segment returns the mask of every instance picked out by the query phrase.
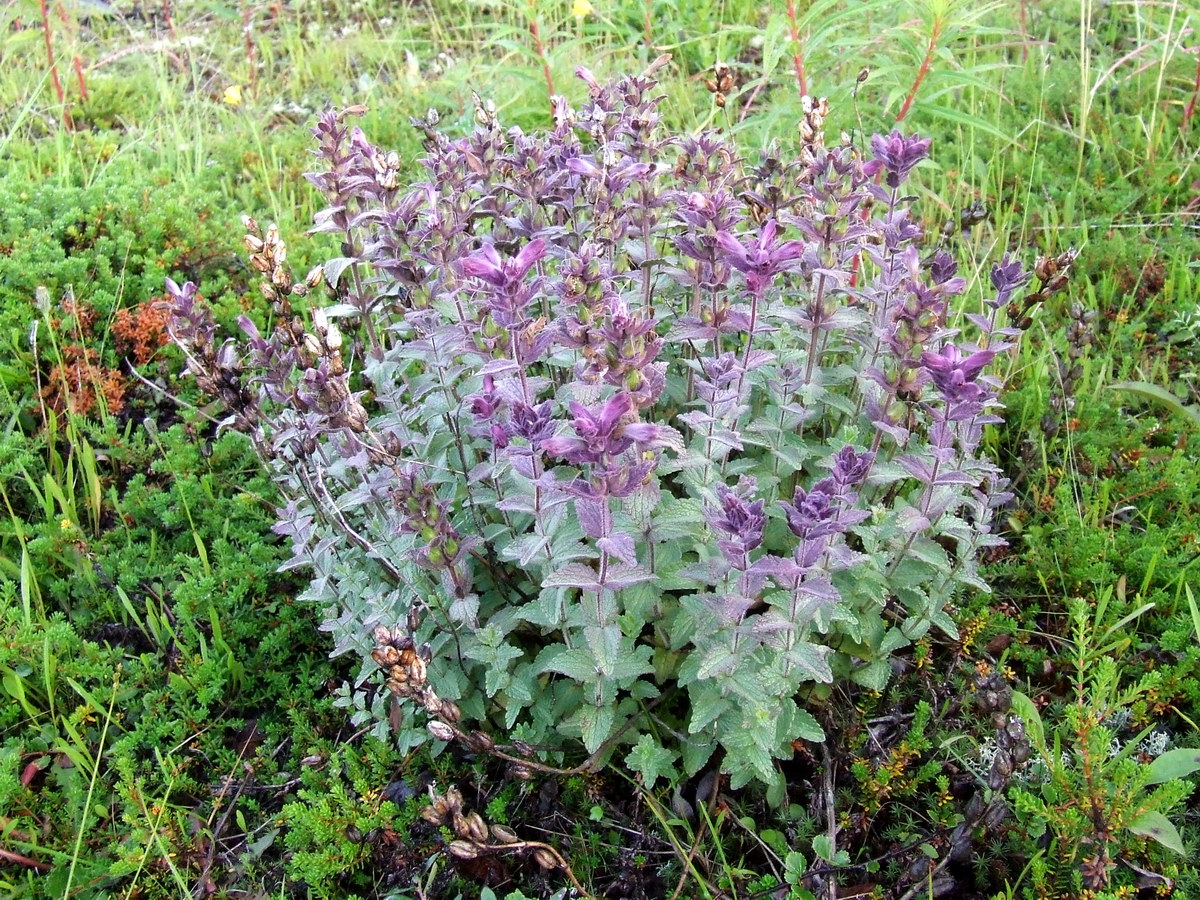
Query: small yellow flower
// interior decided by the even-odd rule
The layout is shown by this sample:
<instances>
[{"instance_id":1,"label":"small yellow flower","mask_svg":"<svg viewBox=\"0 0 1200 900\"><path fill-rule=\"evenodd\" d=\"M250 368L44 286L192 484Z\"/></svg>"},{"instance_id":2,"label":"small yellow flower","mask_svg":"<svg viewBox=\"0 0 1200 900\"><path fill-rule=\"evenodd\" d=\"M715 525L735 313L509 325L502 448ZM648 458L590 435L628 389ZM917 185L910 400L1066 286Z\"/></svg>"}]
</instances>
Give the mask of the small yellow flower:
<instances>
[{"instance_id":1,"label":"small yellow flower","mask_svg":"<svg viewBox=\"0 0 1200 900\"><path fill-rule=\"evenodd\" d=\"M226 88L222 98L223 102L231 106L237 106L241 104L242 100L242 87L236 83Z\"/></svg>"},{"instance_id":2,"label":"small yellow flower","mask_svg":"<svg viewBox=\"0 0 1200 900\"><path fill-rule=\"evenodd\" d=\"M72 527L72 521L68 518L63 518L60 522L60 530L64 532L69 531Z\"/></svg>"},{"instance_id":3,"label":"small yellow flower","mask_svg":"<svg viewBox=\"0 0 1200 900\"><path fill-rule=\"evenodd\" d=\"M590 0L573 0L571 11L573 16L578 19L582 19L594 13L594 7Z\"/></svg>"}]
</instances>

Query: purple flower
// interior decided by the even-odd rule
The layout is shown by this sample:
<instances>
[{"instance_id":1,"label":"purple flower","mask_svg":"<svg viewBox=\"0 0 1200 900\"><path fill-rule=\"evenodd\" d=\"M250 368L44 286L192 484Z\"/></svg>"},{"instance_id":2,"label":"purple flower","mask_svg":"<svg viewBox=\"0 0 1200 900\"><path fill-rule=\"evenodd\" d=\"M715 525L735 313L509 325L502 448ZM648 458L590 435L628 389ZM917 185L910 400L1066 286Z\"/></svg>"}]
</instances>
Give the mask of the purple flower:
<instances>
[{"instance_id":1,"label":"purple flower","mask_svg":"<svg viewBox=\"0 0 1200 900\"><path fill-rule=\"evenodd\" d=\"M542 440L540 447L546 454L566 459L570 464L597 463L618 455L635 444L647 448L658 444L662 430L657 426L645 423L623 424L622 420L635 409L635 401L629 392L621 392L613 395L595 414L580 403L572 402L569 407L575 417L570 424L577 437L562 435Z\"/></svg>"},{"instance_id":2,"label":"purple flower","mask_svg":"<svg viewBox=\"0 0 1200 900\"><path fill-rule=\"evenodd\" d=\"M926 352L921 355L921 365L929 374L932 381L948 402L955 403L979 401L988 391L975 383L984 368L991 362L995 355L994 350L979 350L964 358L958 346L948 342L939 353Z\"/></svg>"},{"instance_id":3,"label":"purple flower","mask_svg":"<svg viewBox=\"0 0 1200 900\"><path fill-rule=\"evenodd\" d=\"M522 437L533 447L538 447L553 436L554 424L551 417L552 409L552 401L545 401L534 408L520 401L513 403L511 428L514 436Z\"/></svg>"},{"instance_id":4,"label":"purple flower","mask_svg":"<svg viewBox=\"0 0 1200 900\"><path fill-rule=\"evenodd\" d=\"M725 254L730 265L744 273L750 293L760 296L772 278L788 268L789 264L803 255L804 243L796 239L778 245L775 240L778 227L776 220L770 219L763 226L758 238L745 246L726 230L716 233L716 242Z\"/></svg>"},{"instance_id":5,"label":"purple flower","mask_svg":"<svg viewBox=\"0 0 1200 900\"><path fill-rule=\"evenodd\" d=\"M889 136L873 135L871 142L875 158L864 166L864 173L871 176L882 170L887 170L886 184L893 188L899 187L914 167L929 154L932 139L921 139L918 135L905 136L895 129Z\"/></svg>"},{"instance_id":6,"label":"purple flower","mask_svg":"<svg viewBox=\"0 0 1200 900\"><path fill-rule=\"evenodd\" d=\"M715 489L720 506L708 508L705 513L706 519L713 528L725 535L730 539L719 539L718 544L734 567L744 568L746 554L761 545L766 519L764 512L765 501L761 499L746 502L756 492L757 484L753 477L742 477L734 490L723 484L718 484Z\"/></svg>"},{"instance_id":7,"label":"purple flower","mask_svg":"<svg viewBox=\"0 0 1200 900\"><path fill-rule=\"evenodd\" d=\"M480 278L497 288L504 289L521 282L530 269L547 254L547 243L543 238L537 238L524 246L515 258L502 259L493 244L484 244L480 251L462 260L459 265L463 274Z\"/></svg>"},{"instance_id":8,"label":"purple flower","mask_svg":"<svg viewBox=\"0 0 1200 900\"><path fill-rule=\"evenodd\" d=\"M839 533L843 529L837 520L840 508L833 497L823 491L815 489L808 493L802 488L797 488L792 503L779 501L785 511L789 527L796 536L806 541Z\"/></svg>"},{"instance_id":9,"label":"purple flower","mask_svg":"<svg viewBox=\"0 0 1200 900\"><path fill-rule=\"evenodd\" d=\"M834 457L834 464L831 474L831 478L843 491L848 488L856 487L864 481L868 474L874 459L874 454L870 452L858 453L851 445L847 445Z\"/></svg>"},{"instance_id":10,"label":"purple flower","mask_svg":"<svg viewBox=\"0 0 1200 900\"><path fill-rule=\"evenodd\" d=\"M1009 301L1011 294L1025 284L1029 277L1029 273L1025 271L1019 260L1005 254L1000 263L993 265L990 275L991 284L996 291L996 297L992 300L987 301L987 305L994 309L998 309L1006 305Z\"/></svg>"}]
</instances>

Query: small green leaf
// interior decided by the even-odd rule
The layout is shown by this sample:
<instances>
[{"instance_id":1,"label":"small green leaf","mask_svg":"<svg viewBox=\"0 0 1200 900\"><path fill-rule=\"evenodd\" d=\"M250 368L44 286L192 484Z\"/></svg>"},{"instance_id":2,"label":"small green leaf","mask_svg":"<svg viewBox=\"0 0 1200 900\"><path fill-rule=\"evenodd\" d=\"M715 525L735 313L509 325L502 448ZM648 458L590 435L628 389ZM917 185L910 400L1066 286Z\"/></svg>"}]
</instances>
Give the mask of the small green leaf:
<instances>
[{"instance_id":1,"label":"small green leaf","mask_svg":"<svg viewBox=\"0 0 1200 900\"><path fill-rule=\"evenodd\" d=\"M669 782L677 776L674 764L675 754L661 746L655 738L648 734L643 734L634 748L626 757L626 763L629 768L642 776L644 786L648 789L652 788L659 777L666 777Z\"/></svg>"},{"instance_id":2,"label":"small green leaf","mask_svg":"<svg viewBox=\"0 0 1200 900\"><path fill-rule=\"evenodd\" d=\"M1181 837L1177 829L1163 813L1155 811L1151 811L1144 814L1128 826L1128 830L1135 834L1153 839L1163 846L1181 855L1185 853Z\"/></svg>"},{"instance_id":3,"label":"small green leaf","mask_svg":"<svg viewBox=\"0 0 1200 900\"><path fill-rule=\"evenodd\" d=\"M1149 775L1148 784L1159 784L1169 781L1186 777L1200 769L1200 749L1190 748L1180 748L1163 753L1149 764Z\"/></svg>"},{"instance_id":4,"label":"small green leaf","mask_svg":"<svg viewBox=\"0 0 1200 900\"><path fill-rule=\"evenodd\" d=\"M586 709L582 714L580 720L582 736L587 753L595 753L613 731L615 712L612 706L600 706Z\"/></svg>"},{"instance_id":5,"label":"small green leaf","mask_svg":"<svg viewBox=\"0 0 1200 900\"><path fill-rule=\"evenodd\" d=\"M784 858L784 879L787 884L792 885L798 885L808 869L807 861L803 854L797 851L789 851Z\"/></svg>"}]
</instances>

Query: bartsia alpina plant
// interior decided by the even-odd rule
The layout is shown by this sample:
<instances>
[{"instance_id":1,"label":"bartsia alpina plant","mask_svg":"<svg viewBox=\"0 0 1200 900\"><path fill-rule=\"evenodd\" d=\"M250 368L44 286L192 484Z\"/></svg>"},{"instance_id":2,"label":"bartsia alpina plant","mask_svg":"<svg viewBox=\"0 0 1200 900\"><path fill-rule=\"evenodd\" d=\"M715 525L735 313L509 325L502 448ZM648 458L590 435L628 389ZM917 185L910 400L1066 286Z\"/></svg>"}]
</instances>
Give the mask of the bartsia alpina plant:
<instances>
[{"instance_id":1,"label":"bartsia alpina plant","mask_svg":"<svg viewBox=\"0 0 1200 900\"><path fill-rule=\"evenodd\" d=\"M793 159L773 148L749 165L721 134L673 135L662 128L652 70L605 86L581 69L590 97L580 110L556 99L552 127L536 135L500 125L493 107L480 102L471 134L456 139L436 131L436 113L414 124L425 133L424 180L401 186L395 159L350 124L355 110L324 113L316 128L322 170L309 178L329 200L315 230L339 235L345 253L299 283L288 273L281 236L252 227L247 239L278 324L268 337L244 321L245 340L218 346L192 285L173 286L175 339L186 349L190 370L227 402L231 424L249 433L288 498L276 530L294 542L292 565L312 572L307 598L323 606L335 654L357 653L364 665L341 701L403 746L468 734L476 749L510 744L519 757L566 764L580 743L596 766L617 754L648 781L718 759L735 786L754 778L771 781L796 740L822 741L825 700L837 680L880 690L890 678L892 655L932 630L955 635L952 605L962 590L986 590L975 569L980 550L997 544L992 517L1008 497L1000 471L979 453L985 426L997 422L999 380L988 366L1014 344L1029 311L1022 267L1007 257L993 268L986 298L969 301L952 257L927 245L903 198L906 181L930 149L929 141L897 133L874 138L865 157L845 136L829 148L820 129L829 106L810 102ZM323 281L335 299L305 324L290 304ZM420 668L419 686L397 655ZM383 665L391 691L375 689Z\"/></svg>"}]
</instances>

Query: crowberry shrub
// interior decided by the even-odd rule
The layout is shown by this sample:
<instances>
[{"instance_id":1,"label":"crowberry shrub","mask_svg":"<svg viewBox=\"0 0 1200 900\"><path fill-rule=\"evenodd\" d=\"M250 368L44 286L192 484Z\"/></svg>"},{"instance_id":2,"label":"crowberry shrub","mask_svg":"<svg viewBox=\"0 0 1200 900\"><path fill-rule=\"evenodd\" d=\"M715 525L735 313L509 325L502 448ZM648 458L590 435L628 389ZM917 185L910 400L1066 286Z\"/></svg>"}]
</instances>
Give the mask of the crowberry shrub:
<instances>
[{"instance_id":1,"label":"crowberry shrub","mask_svg":"<svg viewBox=\"0 0 1200 900\"><path fill-rule=\"evenodd\" d=\"M825 145L825 102L809 104L791 155L772 149L750 164L722 134L676 135L661 126L653 68L605 85L580 68L590 99L578 110L556 99L552 127L537 135L501 126L492 105L479 102L471 135L455 139L438 131L436 113L413 123L425 133L424 181L401 185L398 160L350 124L356 110L324 113L315 127L321 170L308 177L329 200L314 229L340 236L343 255L295 282L278 232L251 223L247 243L278 322L269 336L243 320L244 339L220 344L193 285L171 285L173 334L201 385L224 400L231 424L248 433L288 498L275 529L294 543L290 565L312 572L307 598L323 605L334 654L357 653L363 668L341 701L406 749L434 737L532 760L537 749L563 761L580 742L595 767L626 745L624 759L648 781L718 759L734 784L770 779L796 739L823 740L822 704L835 680L881 689L890 677L892 655L933 629L955 635L950 606L963 589L987 590L977 573L976 555L1001 541L990 529L1007 481L979 449L985 426L997 422L999 380L988 367L1020 334L1024 270L1007 257L992 269L986 298L960 317L966 283L948 252L926 247L902 191L931 142L897 133L875 136L865 154L847 138ZM323 285L334 297L305 321L290 303ZM370 686L382 666L390 691Z\"/></svg>"}]
</instances>

